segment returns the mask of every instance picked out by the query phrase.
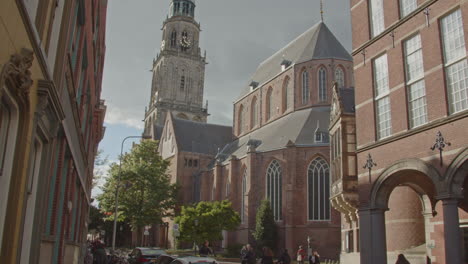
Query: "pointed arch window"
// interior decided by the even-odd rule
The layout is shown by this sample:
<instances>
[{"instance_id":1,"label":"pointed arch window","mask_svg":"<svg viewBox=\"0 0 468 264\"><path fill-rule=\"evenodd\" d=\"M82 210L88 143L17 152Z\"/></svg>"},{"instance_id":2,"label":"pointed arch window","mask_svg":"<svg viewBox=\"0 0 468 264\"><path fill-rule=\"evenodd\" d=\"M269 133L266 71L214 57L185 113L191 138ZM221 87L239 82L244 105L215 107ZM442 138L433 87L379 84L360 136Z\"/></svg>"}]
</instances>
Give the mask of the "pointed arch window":
<instances>
[{"instance_id":1,"label":"pointed arch window","mask_svg":"<svg viewBox=\"0 0 468 264\"><path fill-rule=\"evenodd\" d=\"M278 221L282 220L282 170L280 165L277 160L273 160L270 164L267 170L266 198L270 201L271 208L272 208L275 220Z\"/></svg>"},{"instance_id":2,"label":"pointed arch window","mask_svg":"<svg viewBox=\"0 0 468 264\"><path fill-rule=\"evenodd\" d=\"M268 120L270 119L273 112L272 92L272 89L271 86L267 92L266 99L266 120Z\"/></svg>"},{"instance_id":3,"label":"pointed arch window","mask_svg":"<svg viewBox=\"0 0 468 264\"><path fill-rule=\"evenodd\" d=\"M335 80L338 86L338 88L342 88L344 87L345 79L344 72L342 68L341 67L337 67L335 71Z\"/></svg>"},{"instance_id":4,"label":"pointed arch window","mask_svg":"<svg viewBox=\"0 0 468 264\"><path fill-rule=\"evenodd\" d=\"M302 104L306 104L308 103L310 98L309 83L309 75L307 71L305 69L302 73Z\"/></svg>"},{"instance_id":5,"label":"pointed arch window","mask_svg":"<svg viewBox=\"0 0 468 264\"><path fill-rule=\"evenodd\" d=\"M239 108L238 117L238 133L239 135L243 133L244 131L244 107L242 104Z\"/></svg>"},{"instance_id":6,"label":"pointed arch window","mask_svg":"<svg viewBox=\"0 0 468 264\"><path fill-rule=\"evenodd\" d=\"M330 181L329 166L326 161L322 158L318 158L313 160L308 169L308 220L319 221L330 220Z\"/></svg>"},{"instance_id":7,"label":"pointed arch window","mask_svg":"<svg viewBox=\"0 0 468 264\"><path fill-rule=\"evenodd\" d=\"M185 72L183 69L182 72L180 82L180 90L183 91L185 90L186 83Z\"/></svg>"},{"instance_id":8,"label":"pointed arch window","mask_svg":"<svg viewBox=\"0 0 468 264\"><path fill-rule=\"evenodd\" d=\"M257 126L258 122L257 99L255 96L252 101L251 108L251 129L252 129Z\"/></svg>"},{"instance_id":9,"label":"pointed arch window","mask_svg":"<svg viewBox=\"0 0 468 264\"><path fill-rule=\"evenodd\" d=\"M290 105L289 90L289 77L286 77L283 84L283 113L288 109Z\"/></svg>"},{"instance_id":10,"label":"pointed arch window","mask_svg":"<svg viewBox=\"0 0 468 264\"><path fill-rule=\"evenodd\" d=\"M245 168L244 173L242 180L242 188L241 205L241 222L244 223L245 221L245 203L247 191L247 171Z\"/></svg>"},{"instance_id":11,"label":"pointed arch window","mask_svg":"<svg viewBox=\"0 0 468 264\"><path fill-rule=\"evenodd\" d=\"M319 101L322 102L327 100L327 95L326 82L327 78L326 73L326 69L323 67L321 67L318 72L319 90Z\"/></svg>"},{"instance_id":12,"label":"pointed arch window","mask_svg":"<svg viewBox=\"0 0 468 264\"><path fill-rule=\"evenodd\" d=\"M171 42L170 40L171 47L175 47L177 44L177 32L175 31L174 30L171 34Z\"/></svg>"}]
</instances>

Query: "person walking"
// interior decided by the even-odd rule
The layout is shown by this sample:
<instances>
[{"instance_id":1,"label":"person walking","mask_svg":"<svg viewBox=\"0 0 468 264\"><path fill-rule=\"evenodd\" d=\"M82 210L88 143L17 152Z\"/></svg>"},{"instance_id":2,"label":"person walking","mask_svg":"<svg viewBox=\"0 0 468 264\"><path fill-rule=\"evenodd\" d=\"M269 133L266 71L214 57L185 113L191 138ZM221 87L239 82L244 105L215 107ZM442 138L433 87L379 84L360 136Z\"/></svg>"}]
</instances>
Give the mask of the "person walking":
<instances>
[{"instance_id":1,"label":"person walking","mask_svg":"<svg viewBox=\"0 0 468 264\"><path fill-rule=\"evenodd\" d=\"M250 244L247 244L245 247L246 251L245 249L243 256L242 254L241 259L242 263L249 264L256 264L256 259L255 254L253 250L253 249Z\"/></svg>"},{"instance_id":2,"label":"person walking","mask_svg":"<svg viewBox=\"0 0 468 264\"><path fill-rule=\"evenodd\" d=\"M296 254L296 259L298 264L304 264L305 258L306 260L306 254L305 250L304 250L302 245L300 245L298 250Z\"/></svg>"},{"instance_id":3,"label":"person walking","mask_svg":"<svg viewBox=\"0 0 468 264\"><path fill-rule=\"evenodd\" d=\"M288 250L286 249L284 249L281 255L278 260L278 263L281 264L290 264L291 262L291 258L288 253Z\"/></svg>"},{"instance_id":4,"label":"person walking","mask_svg":"<svg viewBox=\"0 0 468 264\"><path fill-rule=\"evenodd\" d=\"M261 264L273 264L273 253L271 249L267 247L263 247L262 252Z\"/></svg>"},{"instance_id":5,"label":"person walking","mask_svg":"<svg viewBox=\"0 0 468 264\"><path fill-rule=\"evenodd\" d=\"M201 247L200 247L199 251L199 255L202 257L206 257L210 255L215 256L214 252L213 251L209 246L209 241L205 240L205 241Z\"/></svg>"},{"instance_id":6,"label":"person walking","mask_svg":"<svg viewBox=\"0 0 468 264\"><path fill-rule=\"evenodd\" d=\"M320 257L317 251L314 251L312 255L310 256L309 260L310 264L320 264Z\"/></svg>"},{"instance_id":7,"label":"person walking","mask_svg":"<svg viewBox=\"0 0 468 264\"><path fill-rule=\"evenodd\" d=\"M399 254L397 260L395 264L410 264L410 263L403 254Z\"/></svg>"},{"instance_id":8,"label":"person walking","mask_svg":"<svg viewBox=\"0 0 468 264\"><path fill-rule=\"evenodd\" d=\"M240 254L241 264L247 264L247 259L245 257L247 254L247 247L245 246L243 246L240 252Z\"/></svg>"},{"instance_id":9,"label":"person walking","mask_svg":"<svg viewBox=\"0 0 468 264\"><path fill-rule=\"evenodd\" d=\"M100 240L96 239L92 244L92 246L93 260L95 264L107 264L107 256L104 243L103 244Z\"/></svg>"}]
</instances>

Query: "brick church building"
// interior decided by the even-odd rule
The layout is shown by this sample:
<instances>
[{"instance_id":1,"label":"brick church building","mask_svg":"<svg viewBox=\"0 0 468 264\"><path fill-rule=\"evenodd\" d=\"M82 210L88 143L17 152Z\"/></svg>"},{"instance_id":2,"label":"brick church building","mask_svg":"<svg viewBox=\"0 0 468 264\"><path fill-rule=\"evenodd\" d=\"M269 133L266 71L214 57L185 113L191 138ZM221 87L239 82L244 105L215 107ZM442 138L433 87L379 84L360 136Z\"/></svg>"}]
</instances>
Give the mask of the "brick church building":
<instances>
[{"instance_id":1,"label":"brick church building","mask_svg":"<svg viewBox=\"0 0 468 264\"><path fill-rule=\"evenodd\" d=\"M160 154L171 162L170 173L173 182L181 184L180 200L182 204L189 204L203 200L230 200L243 221L237 231L224 233L223 247L233 244L254 242L251 232L255 227L255 213L262 199L268 199L271 203L280 236L278 246L294 252L300 244L306 246L309 235L312 248L317 249L324 258L338 258L340 245L340 214L330 204L330 153L328 133L333 82L343 89L352 91L353 81L353 59L323 22L318 23L262 63L241 91L241 96L235 101L233 127L229 127L205 123L208 112L203 104L204 69L207 59L200 53L199 42L200 27L194 18L195 3L190 0L172 0L171 5L171 14L163 25L163 39L160 52L154 61L153 78L150 103L145 113L145 133L160 141ZM167 219L167 224L155 229L152 235L156 244L172 244L172 222ZM164 238L169 234L169 242Z\"/></svg>"}]
</instances>

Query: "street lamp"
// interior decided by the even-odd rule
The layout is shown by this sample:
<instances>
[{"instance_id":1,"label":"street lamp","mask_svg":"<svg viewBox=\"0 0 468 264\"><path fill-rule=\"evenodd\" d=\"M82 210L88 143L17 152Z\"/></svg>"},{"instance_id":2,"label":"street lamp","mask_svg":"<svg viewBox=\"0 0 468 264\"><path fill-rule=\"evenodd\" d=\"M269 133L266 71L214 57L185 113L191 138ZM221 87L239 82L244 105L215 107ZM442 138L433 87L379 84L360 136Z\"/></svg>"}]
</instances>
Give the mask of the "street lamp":
<instances>
[{"instance_id":1,"label":"street lamp","mask_svg":"<svg viewBox=\"0 0 468 264\"><path fill-rule=\"evenodd\" d=\"M121 176L121 170L122 160L123 150L124 144L127 139L136 138L149 139L152 137L148 135L143 135L141 136L128 136L124 138L121 144L121 150L119 160L119 171L116 186L115 199L115 203L114 222L113 226L112 247L113 252L115 249L116 236L117 226L118 203L118 199L119 191Z\"/></svg>"}]
</instances>

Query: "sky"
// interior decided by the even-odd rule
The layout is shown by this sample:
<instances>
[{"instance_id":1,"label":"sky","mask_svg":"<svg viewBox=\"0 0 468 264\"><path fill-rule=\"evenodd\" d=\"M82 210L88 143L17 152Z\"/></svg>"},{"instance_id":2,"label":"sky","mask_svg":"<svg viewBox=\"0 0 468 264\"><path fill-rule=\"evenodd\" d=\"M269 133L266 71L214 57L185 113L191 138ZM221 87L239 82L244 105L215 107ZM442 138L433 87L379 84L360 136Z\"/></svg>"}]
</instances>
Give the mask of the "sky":
<instances>
[{"instance_id":1,"label":"sky","mask_svg":"<svg viewBox=\"0 0 468 264\"><path fill-rule=\"evenodd\" d=\"M206 50L208 65L206 65L204 99L209 101L209 123L232 125L232 117L233 103L238 97L259 64L312 26L320 21L320 0L196 0L195 20L201 24L200 46L202 51ZM105 121L106 133L99 147L112 163L117 161L122 140L127 136L142 135L144 111L149 102L152 74L151 70L153 59L159 51L161 44L162 24L169 13L170 0L112 0L108 2L105 63L101 98L106 101L107 109ZM351 52L351 28L349 0L323 0L324 21L337 38L347 50ZM131 140L125 142L124 151L131 147Z\"/></svg>"}]
</instances>

